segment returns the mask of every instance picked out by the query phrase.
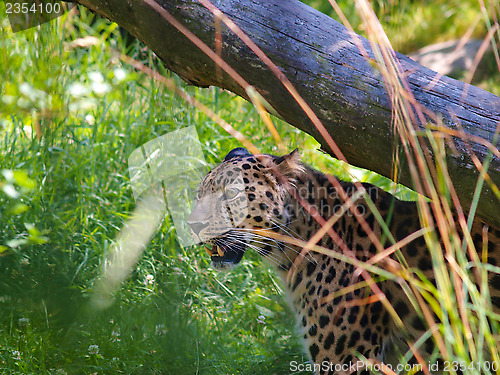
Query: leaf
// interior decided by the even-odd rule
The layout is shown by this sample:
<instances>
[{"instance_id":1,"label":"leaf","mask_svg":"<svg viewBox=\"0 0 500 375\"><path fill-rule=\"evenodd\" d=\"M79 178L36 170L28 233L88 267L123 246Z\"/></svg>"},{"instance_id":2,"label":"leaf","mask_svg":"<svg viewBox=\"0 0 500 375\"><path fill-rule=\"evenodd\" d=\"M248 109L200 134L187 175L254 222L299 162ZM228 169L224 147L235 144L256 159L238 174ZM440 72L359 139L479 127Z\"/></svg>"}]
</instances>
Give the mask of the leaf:
<instances>
[{"instance_id":1,"label":"leaf","mask_svg":"<svg viewBox=\"0 0 500 375\"><path fill-rule=\"evenodd\" d=\"M29 243L40 244L44 244L49 241L48 237L42 236L41 232L33 225L35 224L28 223L24 223L29 235L27 240Z\"/></svg>"},{"instance_id":2,"label":"leaf","mask_svg":"<svg viewBox=\"0 0 500 375\"><path fill-rule=\"evenodd\" d=\"M14 175L13 171L8 169L4 169L3 171L2 169L2 173L6 180L10 182L11 181L13 180L14 176Z\"/></svg>"},{"instance_id":3,"label":"leaf","mask_svg":"<svg viewBox=\"0 0 500 375\"><path fill-rule=\"evenodd\" d=\"M257 308L260 314L265 316L268 317L274 317L275 313L269 309L260 305L256 305Z\"/></svg>"},{"instance_id":4,"label":"leaf","mask_svg":"<svg viewBox=\"0 0 500 375\"><path fill-rule=\"evenodd\" d=\"M29 235L32 236L36 236L40 235L40 233L32 223L24 223L24 225L28 231Z\"/></svg>"},{"instance_id":5,"label":"leaf","mask_svg":"<svg viewBox=\"0 0 500 375\"><path fill-rule=\"evenodd\" d=\"M21 239L16 239L8 241L7 244L10 248L16 248L20 246L28 244L28 240L23 238Z\"/></svg>"},{"instance_id":6,"label":"leaf","mask_svg":"<svg viewBox=\"0 0 500 375\"><path fill-rule=\"evenodd\" d=\"M14 185L7 183L2 186L2 189L6 195L13 199L17 199L18 198L20 194L18 192L15 188Z\"/></svg>"},{"instance_id":7,"label":"leaf","mask_svg":"<svg viewBox=\"0 0 500 375\"><path fill-rule=\"evenodd\" d=\"M27 211L29 208L30 207L25 204L21 203L17 203L10 211L10 214L14 215L18 215L22 213Z\"/></svg>"},{"instance_id":8,"label":"leaf","mask_svg":"<svg viewBox=\"0 0 500 375\"><path fill-rule=\"evenodd\" d=\"M30 243L37 244L39 244L38 245L47 243L49 239L47 238L49 237L41 236L33 237L31 235L28 239Z\"/></svg>"},{"instance_id":9,"label":"leaf","mask_svg":"<svg viewBox=\"0 0 500 375\"><path fill-rule=\"evenodd\" d=\"M36 186L36 182L30 178L28 176L26 172L22 170L17 170L13 172L13 176L17 184L21 187L29 190L33 190Z\"/></svg>"}]
</instances>

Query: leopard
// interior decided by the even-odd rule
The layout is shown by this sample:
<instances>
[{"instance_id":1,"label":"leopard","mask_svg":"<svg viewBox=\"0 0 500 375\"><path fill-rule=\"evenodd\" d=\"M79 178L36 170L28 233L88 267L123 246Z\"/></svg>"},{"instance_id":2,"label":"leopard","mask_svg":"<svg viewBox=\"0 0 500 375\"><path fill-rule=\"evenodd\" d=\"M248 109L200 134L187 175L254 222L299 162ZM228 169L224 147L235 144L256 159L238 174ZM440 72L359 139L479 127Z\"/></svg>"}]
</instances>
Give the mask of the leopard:
<instances>
[{"instance_id":1,"label":"leopard","mask_svg":"<svg viewBox=\"0 0 500 375\"><path fill-rule=\"evenodd\" d=\"M375 266L397 275L403 263L409 270L416 270L436 286L433 261L424 234L433 229L422 225L417 202L400 200L393 195L371 184L342 181L302 163L297 149L285 155L251 154L247 149L239 147L229 152L220 163L204 177L198 187L193 208L187 220L194 242L204 246L211 260L211 266L219 271L229 271L240 262L247 251L254 251L278 273L296 321L296 326L312 365L312 372L319 374L372 374L369 364L386 364L395 367L410 345L428 329L423 313L409 299L402 286L401 277L375 280L363 265ZM487 262L495 266L500 264L500 231L476 220L470 232L476 249L483 249L483 240L488 246ZM500 309L500 274L489 271L488 278L492 308L497 313ZM393 253L383 254L392 235L393 243L401 243ZM420 349L428 356L436 348L429 339Z\"/></svg>"}]
</instances>

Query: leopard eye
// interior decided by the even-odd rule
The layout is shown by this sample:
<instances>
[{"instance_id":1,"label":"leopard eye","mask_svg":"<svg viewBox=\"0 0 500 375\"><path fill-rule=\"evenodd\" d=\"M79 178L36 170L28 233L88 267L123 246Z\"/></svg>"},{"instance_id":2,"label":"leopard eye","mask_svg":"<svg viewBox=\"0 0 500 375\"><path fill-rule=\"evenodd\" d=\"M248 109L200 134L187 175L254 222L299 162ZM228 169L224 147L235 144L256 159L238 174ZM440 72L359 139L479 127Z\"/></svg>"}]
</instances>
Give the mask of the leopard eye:
<instances>
[{"instance_id":1,"label":"leopard eye","mask_svg":"<svg viewBox=\"0 0 500 375\"><path fill-rule=\"evenodd\" d=\"M230 200L231 200L237 197L239 193L239 190L234 188L227 188L224 193L226 198Z\"/></svg>"}]
</instances>

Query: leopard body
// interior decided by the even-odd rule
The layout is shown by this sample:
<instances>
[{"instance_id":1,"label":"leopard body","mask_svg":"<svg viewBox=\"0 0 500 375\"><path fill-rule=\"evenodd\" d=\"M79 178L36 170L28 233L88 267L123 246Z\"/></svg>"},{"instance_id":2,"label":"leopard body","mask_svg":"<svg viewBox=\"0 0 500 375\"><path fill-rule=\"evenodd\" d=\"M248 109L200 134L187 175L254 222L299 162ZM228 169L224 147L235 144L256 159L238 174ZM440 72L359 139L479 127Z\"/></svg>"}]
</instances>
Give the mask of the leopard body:
<instances>
[{"instance_id":1,"label":"leopard body","mask_svg":"<svg viewBox=\"0 0 500 375\"><path fill-rule=\"evenodd\" d=\"M366 366L353 367L352 363L365 359L395 365L407 348L407 343L419 338L428 327L420 311L411 304L401 285L411 288L411 280L404 280L404 269L418 270L420 275L436 285L433 273L433 260L425 240L416 203L403 201L372 185L338 181L301 163L297 151L281 157L269 155L252 155L244 149L239 148L230 152L221 164L212 170L201 182L193 211L188 221L197 242L206 244L215 268L223 270L230 268L239 262L246 251L257 251L279 274L283 282L307 351L319 374L369 374ZM482 249L482 241L486 232L489 246L488 261L495 266L500 260L500 232L496 230L483 231L483 225L477 221L472 228L471 234L477 249ZM494 309L500 309L500 274L489 273L491 300ZM389 248L392 243L384 230L380 218L386 223L395 241L406 241L405 245L388 255L380 255L381 248ZM382 281L375 275L362 270L372 264L377 253L379 258L374 266L398 276ZM432 351L432 345L424 345L419 351ZM303 246L322 230L313 243ZM347 195L352 205L347 209ZM373 205L381 216L372 210Z\"/></svg>"}]
</instances>

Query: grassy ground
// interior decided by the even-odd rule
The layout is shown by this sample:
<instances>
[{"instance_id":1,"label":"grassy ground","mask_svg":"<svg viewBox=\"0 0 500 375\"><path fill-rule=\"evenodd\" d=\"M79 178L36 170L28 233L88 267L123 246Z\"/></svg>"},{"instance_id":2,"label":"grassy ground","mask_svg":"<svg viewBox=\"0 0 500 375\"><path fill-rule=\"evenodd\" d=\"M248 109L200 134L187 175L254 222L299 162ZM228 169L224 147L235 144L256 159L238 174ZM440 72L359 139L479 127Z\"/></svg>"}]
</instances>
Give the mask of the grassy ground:
<instances>
[{"instance_id":1,"label":"grassy ground","mask_svg":"<svg viewBox=\"0 0 500 375\"><path fill-rule=\"evenodd\" d=\"M87 14L70 26L63 26L65 20L43 25L41 29L12 34L4 20L0 34L3 95L0 164L4 170L22 170L27 175L2 176L0 242L2 246L0 284L0 373L126 373L219 374L236 373L268 373L280 370L290 359L302 360L298 343L288 328L290 324L280 288L272 274L253 259L246 260L238 273L223 276L215 274L208 265L208 258L198 249L183 249L177 244L173 228L167 218L109 309L98 311L88 306L87 300L107 252L134 205L128 178L127 161L132 151L146 142L182 126L196 125L209 162L216 163L222 154L239 145L234 139L220 131L217 125L145 76L139 75L112 56L112 47L120 48L121 40L115 26L98 20L91 30L87 25L92 17ZM248 135L267 152L276 152L276 146L261 124L255 111L241 99L216 89L202 90L188 88L189 92ZM310 145L312 141L289 126L278 124L284 140L290 147ZM74 47L69 42L88 33L100 39L87 48ZM112 42L104 41L111 34Z\"/></svg>"},{"instance_id":2,"label":"grassy ground","mask_svg":"<svg viewBox=\"0 0 500 375\"><path fill-rule=\"evenodd\" d=\"M305 362L280 287L274 275L254 257L246 257L237 272L224 275L215 274L201 248L183 248L176 242L174 229L167 217L109 308L98 311L87 303L107 254L134 205L127 169L127 161L131 152L146 142L183 126L196 125L208 161L215 164L231 149L240 145L209 119L146 76L137 73L113 55L113 49L124 50L124 45L115 25L98 20L89 28L93 15L84 12L80 18L64 17L38 28L13 35L4 16L0 31L0 70L2 74L0 112L0 197L0 373L5 374L232 374L283 374L289 372L289 361ZM210 107L267 153L276 153L278 149L256 112L244 101L218 89L185 88L189 93ZM276 120L278 130L288 149L301 148L306 162L326 171L344 173L340 166L315 150L315 140ZM95 37L85 48L71 42L88 34ZM361 174L363 180L387 184L372 174ZM152 58L147 52L141 57L151 62Z\"/></svg>"}]
</instances>

